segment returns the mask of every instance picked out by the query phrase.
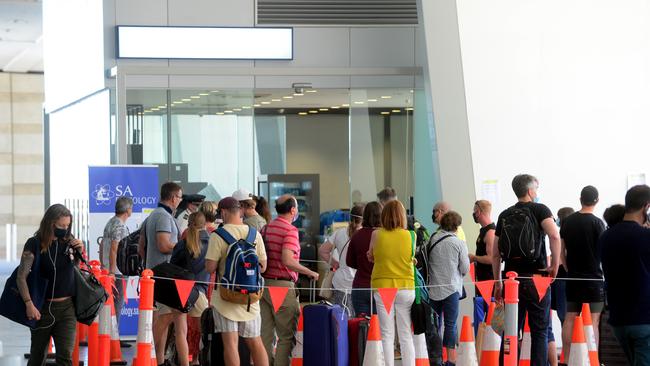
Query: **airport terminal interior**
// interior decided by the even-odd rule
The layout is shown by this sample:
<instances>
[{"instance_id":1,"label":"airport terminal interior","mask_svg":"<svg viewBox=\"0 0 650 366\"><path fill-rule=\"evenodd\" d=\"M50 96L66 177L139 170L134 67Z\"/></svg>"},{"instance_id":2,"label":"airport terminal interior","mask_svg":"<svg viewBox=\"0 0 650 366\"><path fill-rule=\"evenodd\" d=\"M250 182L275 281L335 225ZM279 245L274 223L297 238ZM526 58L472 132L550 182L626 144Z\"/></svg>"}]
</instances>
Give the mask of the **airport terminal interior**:
<instances>
[{"instance_id":1,"label":"airport terminal interior","mask_svg":"<svg viewBox=\"0 0 650 366\"><path fill-rule=\"evenodd\" d=\"M425 365L650 365L650 254L643 247L650 238L647 144L650 90L650 1L425 0L0 0L0 290L0 366L37 364L132 365L420 366ZM81 292L98 298L94 305L83 304Z\"/></svg>"}]
</instances>

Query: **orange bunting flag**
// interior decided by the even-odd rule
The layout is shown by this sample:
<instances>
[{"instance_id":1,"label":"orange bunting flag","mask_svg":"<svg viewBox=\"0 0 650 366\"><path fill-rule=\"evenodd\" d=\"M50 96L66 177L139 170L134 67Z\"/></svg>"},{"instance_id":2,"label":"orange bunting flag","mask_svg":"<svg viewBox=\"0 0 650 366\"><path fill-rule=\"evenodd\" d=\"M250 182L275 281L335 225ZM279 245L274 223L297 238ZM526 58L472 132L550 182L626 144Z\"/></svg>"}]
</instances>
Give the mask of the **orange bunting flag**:
<instances>
[{"instance_id":1,"label":"orange bunting flag","mask_svg":"<svg viewBox=\"0 0 650 366\"><path fill-rule=\"evenodd\" d=\"M391 310L394 300L395 297L398 290L397 288L379 288L378 291L380 296L382 300L387 313L388 314L390 315Z\"/></svg>"},{"instance_id":2,"label":"orange bunting flag","mask_svg":"<svg viewBox=\"0 0 650 366\"><path fill-rule=\"evenodd\" d=\"M475 272L475 263L470 263L469 271L470 277L472 282L476 282L475 279L476 279Z\"/></svg>"},{"instance_id":3,"label":"orange bunting flag","mask_svg":"<svg viewBox=\"0 0 650 366\"><path fill-rule=\"evenodd\" d=\"M273 305L275 312L279 310L285 299L289 289L288 287L269 287L268 289Z\"/></svg>"},{"instance_id":4,"label":"orange bunting flag","mask_svg":"<svg viewBox=\"0 0 650 366\"><path fill-rule=\"evenodd\" d=\"M491 300L493 292L494 284L495 280L487 280L485 281L481 281L475 282L475 284L484 300L488 306L491 302Z\"/></svg>"},{"instance_id":5,"label":"orange bunting flag","mask_svg":"<svg viewBox=\"0 0 650 366\"><path fill-rule=\"evenodd\" d=\"M537 290L539 298L540 302L546 294L547 291L553 279L553 278L549 277L533 276L532 279Z\"/></svg>"},{"instance_id":6,"label":"orange bunting flag","mask_svg":"<svg viewBox=\"0 0 650 366\"><path fill-rule=\"evenodd\" d=\"M178 294L182 305L185 306L186 304L192 289L196 281L190 280L174 279L175 283Z\"/></svg>"}]
</instances>

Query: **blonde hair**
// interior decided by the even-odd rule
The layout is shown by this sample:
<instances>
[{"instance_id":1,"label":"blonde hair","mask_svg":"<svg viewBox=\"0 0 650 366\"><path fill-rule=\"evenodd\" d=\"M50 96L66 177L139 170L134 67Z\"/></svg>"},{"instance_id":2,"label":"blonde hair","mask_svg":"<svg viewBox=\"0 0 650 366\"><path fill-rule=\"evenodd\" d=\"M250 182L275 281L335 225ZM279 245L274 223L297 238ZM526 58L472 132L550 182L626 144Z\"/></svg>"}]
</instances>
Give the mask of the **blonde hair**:
<instances>
[{"instance_id":1,"label":"blonde hair","mask_svg":"<svg viewBox=\"0 0 650 366\"><path fill-rule=\"evenodd\" d=\"M484 213L489 215L491 213L492 205L489 200L479 200L475 202L475 206L479 208L480 211Z\"/></svg>"},{"instance_id":2,"label":"blonde hair","mask_svg":"<svg viewBox=\"0 0 650 366\"><path fill-rule=\"evenodd\" d=\"M206 222L214 223L216 219L217 207L217 203L213 201L203 201L199 206L198 211L203 213L205 217Z\"/></svg>"},{"instance_id":3,"label":"blonde hair","mask_svg":"<svg viewBox=\"0 0 650 366\"><path fill-rule=\"evenodd\" d=\"M189 215L188 221L188 225L186 241L186 248L193 258L198 258L201 252L201 248L200 237L199 232L204 229L206 224L206 220L205 216L200 210Z\"/></svg>"},{"instance_id":4,"label":"blonde hair","mask_svg":"<svg viewBox=\"0 0 650 366\"><path fill-rule=\"evenodd\" d=\"M382 211L381 216L381 222L383 228L390 231L399 228L405 229L407 221L406 215L406 211L404 207L401 202L397 200L393 200L386 203Z\"/></svg>"}]
</instances>

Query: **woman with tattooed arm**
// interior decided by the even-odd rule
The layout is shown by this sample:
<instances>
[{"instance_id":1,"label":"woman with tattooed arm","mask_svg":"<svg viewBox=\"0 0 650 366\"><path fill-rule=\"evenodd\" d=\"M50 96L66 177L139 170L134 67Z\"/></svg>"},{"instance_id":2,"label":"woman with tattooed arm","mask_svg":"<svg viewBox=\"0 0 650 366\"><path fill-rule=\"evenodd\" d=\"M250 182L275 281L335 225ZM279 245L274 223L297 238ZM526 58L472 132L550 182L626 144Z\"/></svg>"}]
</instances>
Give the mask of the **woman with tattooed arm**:
<instances>
[{"instance_id":1,"label":"woman with tattooed arm","mask_svg":"<svg viewBox=\"0 0 650 366\"><path fill-rule=\"evenodd\" d=\"M76 320L73 299L75 288L75 280L73 266L76 264L71 250L82 250L83 244L80 240L73 238L70 232L72 217L71 212L64 206L60 204L54 204L47 209L40 223L39 229L26 243L22 254L17 276L18 289L26 307L27 318L31 320L37 320L36 327L31 330L31 346L28 366L39 366L44 364L48 348L50 337L54 339L56 350L56 365L72 365L72 354L76 333ZM27 281L27 277L32 270L35 256L41 256L37 271L40 276L39 280L48 282L45 294L45 301L41 309L37 309L32 301Z\"/></svg>"}]
</instances>

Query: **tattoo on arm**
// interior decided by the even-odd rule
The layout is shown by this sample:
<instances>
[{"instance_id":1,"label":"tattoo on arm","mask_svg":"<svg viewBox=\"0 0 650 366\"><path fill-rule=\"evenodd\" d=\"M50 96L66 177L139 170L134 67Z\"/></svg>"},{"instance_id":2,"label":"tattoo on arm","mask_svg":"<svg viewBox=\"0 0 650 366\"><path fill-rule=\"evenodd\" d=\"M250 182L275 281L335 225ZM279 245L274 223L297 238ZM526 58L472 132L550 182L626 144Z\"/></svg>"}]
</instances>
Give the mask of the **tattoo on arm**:
<instances>
[{"instance_id":1,"label":"tattoo on arm","mask_svg":"<svg viewBox=\"0 0 650 366\"><path fill-rule=\"evenodd\" d=\"M31 271L34 260L34 254L30 251L23 251L20 264L17 273L17 286L23 301L27 301L31 299L27 282L27 277Z\"/></svg>"}]
</instances>

